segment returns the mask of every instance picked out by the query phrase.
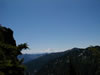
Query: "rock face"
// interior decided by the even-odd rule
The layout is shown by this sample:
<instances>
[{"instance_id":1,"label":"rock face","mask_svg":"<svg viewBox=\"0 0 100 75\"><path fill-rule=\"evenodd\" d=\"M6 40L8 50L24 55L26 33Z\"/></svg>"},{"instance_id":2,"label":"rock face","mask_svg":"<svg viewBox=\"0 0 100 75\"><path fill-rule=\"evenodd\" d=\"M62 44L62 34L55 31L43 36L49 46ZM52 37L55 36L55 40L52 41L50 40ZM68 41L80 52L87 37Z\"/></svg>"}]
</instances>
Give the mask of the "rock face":
<instances>
[{"instance_id":1,"label":"rock face","mask_svg":"<svg viewBox=\"0 0 100 75\"><path fill-rule=\"evenodd\" d=\"M7 28L0 26L0 42L5 42L3 43L10 44L16 46L16 43L13 37L13 31L9 28Z\"/></svg>"},{"instance_id":2,"label":"rock face","mask_svg":"<svg viewBox=\"0 0 100 75\"><path fill-rule=\"evenodd\" d=\"M13 35L13 31L9 28L4 27L0 26L0 75L16 75L21 74L19 75L24 75L24 68L21 64L19 60L18 61L17 57L19 54L21 50L20 51L16 45L16 41L14 39Z\"/></svg>"}]
</instances>

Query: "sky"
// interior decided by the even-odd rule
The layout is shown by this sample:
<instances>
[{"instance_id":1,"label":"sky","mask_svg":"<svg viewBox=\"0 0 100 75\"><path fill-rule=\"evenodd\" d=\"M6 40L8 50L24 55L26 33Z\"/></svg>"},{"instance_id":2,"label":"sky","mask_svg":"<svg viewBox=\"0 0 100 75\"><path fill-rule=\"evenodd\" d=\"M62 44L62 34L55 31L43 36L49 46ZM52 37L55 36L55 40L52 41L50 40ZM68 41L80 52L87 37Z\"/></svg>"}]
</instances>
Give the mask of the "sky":
<instances>
[{"instance_id":1,"label":"sky","mask_svg":"<svg viewBox=\"0 0 100 75\"><path fill-rule=\"evenodd\" d=\"M30 49L25 51L22 52L24 53L36 53L53 52L57 52L62 51L76 47L80 48L84 48L89 46L92 45L100 45L100 0L0 0L0 24L4 25L3 26L11 28L14 32L14 37L16 41L17 45L21 43L27 43Z\"/></svg>"}]
</instances>

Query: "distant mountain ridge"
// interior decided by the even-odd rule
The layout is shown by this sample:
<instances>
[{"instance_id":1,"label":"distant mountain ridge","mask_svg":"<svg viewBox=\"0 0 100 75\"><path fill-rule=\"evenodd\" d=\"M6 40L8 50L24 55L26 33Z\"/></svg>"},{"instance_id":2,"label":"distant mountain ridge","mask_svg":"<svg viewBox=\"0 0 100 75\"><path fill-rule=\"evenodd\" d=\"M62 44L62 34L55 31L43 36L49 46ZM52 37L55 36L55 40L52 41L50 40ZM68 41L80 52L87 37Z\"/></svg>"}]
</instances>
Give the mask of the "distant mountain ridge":
<instances>
[{"instance_id":1,"label":"distant mountain ridge","mask_svg":"<svg viewBox=\"0 0 100 75\"><path fill-rule=\"evenodd\" d=\"M19 61L20 60L24 58L23 64L24 63L26 63L32 60L39 58L41 56L45 55L47 53L41 53L37 54L23 54L18 56Z\"/></svg>"}]
</instances>

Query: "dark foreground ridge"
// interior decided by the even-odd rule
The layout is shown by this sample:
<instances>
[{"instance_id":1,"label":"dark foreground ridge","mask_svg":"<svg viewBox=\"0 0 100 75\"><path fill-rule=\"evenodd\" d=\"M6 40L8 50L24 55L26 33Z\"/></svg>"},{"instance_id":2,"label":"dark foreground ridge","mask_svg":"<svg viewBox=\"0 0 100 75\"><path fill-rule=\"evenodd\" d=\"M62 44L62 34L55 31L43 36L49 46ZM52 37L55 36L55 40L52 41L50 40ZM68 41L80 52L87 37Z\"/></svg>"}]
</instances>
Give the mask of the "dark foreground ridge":
<instances>
[{"instance_id":1,"label":"dark foreground ridge","mask_svg":"<svg viewBox=\"0 0 100 75\"><path fill-rule=\"evenodd\" d=\"M74 48L70 50L68 50L64 52L55 53L47 54L42 56L37 59L30 61L26 63L25 64L26 68L27 67L26 71L30 74L28 75L100 75L100 46L90 46L92 47L84 48L85 49L79 48Z\"/></svg>"},{"instance_id":2,"label":"dark foreground ridge","mask_svg":"<svg viewBox=\"0 0 100 75\"><path fill-rule=\"evenodd\" d=\"M17 58L17 57L20 53L21 55L21 50L24 49L28 48L27 47L26 44L21 44L17 46L16 45L16 41L14 39L13 35L13 31L9 28L4 27L0 25L0 75L20 75L18 74L23 75L24 75L24 66L20 63L22 63L22 59L20 62Z\"/></svg>"},{"instance_id":3,"label":"dark foreground ridge","mask_svg":"<svg viewBox=\"0 0 100 75\"><path fill-rule=\"evenodd\" d=\"M58 58L55 58L57 59L51 61L40 69L39 71L34 74L37 75L100 75L100 46L92 46L84 49L76 48L75 48L71 50L65 52L68 52L64 55Z\"/></svg>"}]
</instances>

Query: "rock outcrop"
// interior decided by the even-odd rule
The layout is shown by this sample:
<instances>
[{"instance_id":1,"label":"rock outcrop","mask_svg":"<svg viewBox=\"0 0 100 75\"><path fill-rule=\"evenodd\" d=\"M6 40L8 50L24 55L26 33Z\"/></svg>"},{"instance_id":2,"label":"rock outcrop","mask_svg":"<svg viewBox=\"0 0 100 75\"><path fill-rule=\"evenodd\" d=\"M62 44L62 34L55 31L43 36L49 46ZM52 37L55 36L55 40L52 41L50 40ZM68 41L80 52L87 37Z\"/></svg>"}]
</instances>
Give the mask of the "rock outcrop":
<instances>
[{"instance_id":1,"label":"rock outcrop","mask_svg":"<svg viewBox=\"0 0 100 75\"><path fill-rule=\"evenodd\" d=\"M13 35L13 31L9 28L5 28L7 27L0 26L0 75L16 75L21 74L19 75L24 75L24 67L21 63L17 58L18 55L22 53L20 52L23 47L22 48L22 44L18 46L20 46L21 47L16 46L16 40L15 42ZM25 47L25 44L24 45Z\"/></svg>"}]
</instances>

